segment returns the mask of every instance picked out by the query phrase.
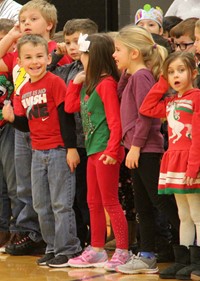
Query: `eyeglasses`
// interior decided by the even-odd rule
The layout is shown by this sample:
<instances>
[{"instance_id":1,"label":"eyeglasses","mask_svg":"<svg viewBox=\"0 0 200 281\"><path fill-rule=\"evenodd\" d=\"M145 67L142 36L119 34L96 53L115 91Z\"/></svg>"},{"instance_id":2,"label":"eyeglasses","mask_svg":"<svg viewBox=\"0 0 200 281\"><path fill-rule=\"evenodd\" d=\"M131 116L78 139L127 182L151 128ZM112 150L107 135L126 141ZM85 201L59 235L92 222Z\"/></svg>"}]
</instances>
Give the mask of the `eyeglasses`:
<instances>
[{"instance_id":1,"label":"eyeglasses","mask_svg":"<svg viewBox=\"0 0 200 281\"><path fill-rule=\"evenodd\" d=\"M188 46L190 46L194 44L194 42L190 42L192 43L183 43L177 44L179 43L172 43L174 44L174 48L177 49L179 47L181 51L182 51L186 50Z\"/></svg>"}]
</instances>

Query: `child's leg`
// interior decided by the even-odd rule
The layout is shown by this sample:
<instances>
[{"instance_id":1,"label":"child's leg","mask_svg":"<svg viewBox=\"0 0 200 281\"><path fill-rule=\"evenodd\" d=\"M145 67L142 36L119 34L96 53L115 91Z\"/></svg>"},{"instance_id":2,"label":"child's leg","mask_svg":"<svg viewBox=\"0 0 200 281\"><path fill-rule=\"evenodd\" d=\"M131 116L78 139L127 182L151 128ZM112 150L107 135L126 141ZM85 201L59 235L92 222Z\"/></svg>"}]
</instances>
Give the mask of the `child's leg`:
<instances>
[{"instance_id":1,"label":"child's leg","mask_svg":"<svg viewBox=\"0 0 200 281\"><path fill-rule=\"evenodd\" d=\"M106 223L105 214L103 206L100 192L99 187L97 180L96 169L96 162L100 160L97 159L99 158L99 154L95 154L88 157L87 170L87 185L88 189L87 196L88 205L90 213L91 238L91 245L94 247L103 248L105 243L106 229Z\"/></svg>"},{"instance_id":2,"label":"child's leg","mask_svg":"<svg viewBox=\"0 0 200 281\"><path fill-rule=\"evenodd\" d=\"M191 217L196 227L196 234L197 246L200 246L200 194L186 194L190 210Z\"/></svg>"},{"instance_id":3,"label":"child's leg","mask_svg":"<svg viewBox=\"0 0 200 281\"><path fill-rule=\"evenodd\" d=\"M120 167L120 163L118 162L114 165L105 165L102 161L96 160L96 166L97 178L101 194L103 205L110 217L111 222L113 229L116 241L116 248L123 249L128 249L128 228L126 219L118 198L119 173ZM121 154L123 155L124 151L122 149Z\"/></svg>"},{"instance_id":4,"label":"child's leg","mask_svg":"<svg viewBox=\"0 0 200 281\"><path fill-rule=\"evenodd\" d=\"M189 245L193 245L195 237L195 227L194 222L191 217L190 208L189 204L188 197L189 194L175 194L175 199L177 204L179 217L180 219L180 245L183 245L188 247ZM198 204L195 204L195 206L198 205L199 203L198 211L200 207L200 200ZM191 199L191 204L192 206L193 202Z\"/></svg>"}]
</instances>

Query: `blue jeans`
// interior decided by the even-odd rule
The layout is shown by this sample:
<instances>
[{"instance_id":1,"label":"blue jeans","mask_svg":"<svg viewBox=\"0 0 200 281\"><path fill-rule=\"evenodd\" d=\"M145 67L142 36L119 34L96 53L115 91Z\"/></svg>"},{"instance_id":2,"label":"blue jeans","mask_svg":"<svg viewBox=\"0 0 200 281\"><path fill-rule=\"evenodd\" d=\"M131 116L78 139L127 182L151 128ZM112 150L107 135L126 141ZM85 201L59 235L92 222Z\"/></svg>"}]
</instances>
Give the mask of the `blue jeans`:
<instances>
[{"instance_id":1,"label":"blue jeans","mask_svg":"<svg viewBox=\"0 0 200 281\"><path fill-rule=\"evenodd\" d=\"M32 155L32 168L31 172L32 178L32 184L33 204L34 208L38 215L41 230L43 238L47 245L46 253L53 252L57 255L71 255L80 251L81 251L80 242L78 238L77 239L75 216L73 208L72 209L75 193L75 173L71 173L67 164L66 163L66 150L63 148L56 148L58 149L42 150L33 150Z\"/></svg>"},{"instance_id":2,"label":"blue jeans","mask_svg":"<svg viewBox=\"0 0 200 281\"><path fill-rule=\"evenodd\" d=\"M21 209L16 222L17 230L21 232L28 232L31 239L36 242L39 242L42 238L39 225L38 216L34 209L33 210L32 197L31 172L32 152L30 134L22 132L16 129L15 132L15 162L16 168L17 190L17 195L21 205Z\"/></svg>"},{"instance_id":3,"label":"blue jeans","mask_svg":"<svg viewBox=\"0 0 200 281\"><path fill-rule=\"evenodd\" d=\"M16 221L20 211L21 205L17 197L17 193L16 176L14 160L14 129L10 124L6 124L3 128L0 129L0 231L9 231L9 227L11 231L16 231ZM12 205L12 210L11 208ZM12 215L12 220L11 218Z\"/></svg>"}]
</instances>

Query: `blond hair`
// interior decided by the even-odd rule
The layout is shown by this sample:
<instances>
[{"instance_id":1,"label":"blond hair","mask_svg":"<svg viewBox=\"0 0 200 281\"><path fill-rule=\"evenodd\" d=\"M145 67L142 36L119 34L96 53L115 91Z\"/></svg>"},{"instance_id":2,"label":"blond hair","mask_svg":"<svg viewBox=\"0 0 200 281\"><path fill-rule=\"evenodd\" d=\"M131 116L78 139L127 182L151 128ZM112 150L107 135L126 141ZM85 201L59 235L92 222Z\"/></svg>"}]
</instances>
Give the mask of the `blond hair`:
<instances>
[{"instance_id":1,"label":"blond hair","mask_svg":"<svg viewBox=\"0 0 200 281\"><path fill-rule=\"evenodd\" d=\"M167 55L167 50L163 47L155 43L151 34L145 29L141 27L134 25L129 25L124 27L116 34L115 39L119 40L120 42L126 46L129 50L133 49L137 49L140 53L146 66L152 71L152 73L157 81L162 70L162 66L164 61L168 54Z\"/></svg>"},{"instance_id":2,"label":"blond hair","mask_svg":"<svg viewBox=\"0 0 200 281\"><path fill-rule=\"evenodd\" d=\"M50 31L50 37L51 39L54 35L56 29L57 23L57 10L55 6L44 0L32 0L23 5L19 13L19 19L23 12L24 12L30 9L35 9L39 11L48 24L50 23L52 24L52 28Z\"/></svg>"}]
</instances>

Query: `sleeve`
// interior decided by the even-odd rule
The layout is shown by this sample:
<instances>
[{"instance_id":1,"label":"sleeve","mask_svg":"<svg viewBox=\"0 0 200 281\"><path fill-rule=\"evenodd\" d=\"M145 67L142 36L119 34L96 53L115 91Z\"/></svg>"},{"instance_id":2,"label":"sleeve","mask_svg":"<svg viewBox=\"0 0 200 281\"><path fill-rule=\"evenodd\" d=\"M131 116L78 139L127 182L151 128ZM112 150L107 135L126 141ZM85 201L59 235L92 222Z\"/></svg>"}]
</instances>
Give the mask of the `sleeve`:
<instances>
[{"instance_id":1,"label":"sleeve","mask_svg":"<svg viewBox=\"0 0 200 281\"><path fill-rule=\"evenodd\" d=\"M62 137L66 148L75 148L76 146L77 141L76 138L76 126L75 121L74 114L70 114L65 112L64 109L64 102L59 105L58 110L59 119L61 132Z\"/></svg>"},{"instance_id":2,"label":"sleeve","mask_svg":"<svg viewBox=\"0 0 200 281\"><path fill-rule=\"evenodd\" d=\"M11 75L12 73L13 68L13 64L15 53L16 52L11 52L13 53L8 53L4 55L2 59L7 67L8 69L8 71Z\"/></svg>"},{"instance_id":3,"label":"sleeve","mask_svg":"<svg viewBox=\"0 0 200 281\"><path fill-rule=\"evenodd\" d=\"M110 80L111 81L104 81L98 85L96 89L104 105L104 108L107 122L109 130L110 130L110 135L108 143L104 153L110 156L115 159L117 159L118 154L120 145L122 138L122 132L120 116L120 111L119 100L117 94L117 86L115 82Z\"/></svg>"},{"instance_id":4,"label":"sleeve","mask_svg":"<svg viewBox=\"0 0 200 281\"><path fill-rule=\"evenodd\" d=\"M151 117L158 118L162 118L166 117L166 101L169 99L161 100L161 99L163 96L167 91L169 87L167 81L161 76L158 82L151 88L141 105L139 110L140 114Z\"/></svg>"},{"instance_id":5,"label":"sleeve","mask_svg":"<svg viewBox=\"0 0 200 281\"><path fill-rule=\"evenodd\" d=\"M23 132L29 132L30 130L29 131L28 119L24 116L19 116L15 115L15 119L13 123L10 124L14 125L12 126L19 130Z\"/></svg>"},{"instance_id":6,"label":"sleeve","mask_svg":"<svg viewBox=\"0 0 200 281\"><path fill-rule=\"evenodd\" d=\"M78 112L80 111L80 93L82 88L82 84L74 84L72 79L69 83L68 87L67 85L67 90L65 98L65 111L69 113Z\"/></svg>"},{"instance_id":7,"label":"sleeve","mask_svg":"<svg viewBox=\"0 0 200 281\"><path fill-rule=\"evenodd\" d=\"M179 4L177 0L174 0L174 1L170 6L165 15L166 16L176 16L177 14L177 8Z\"/></svg>"},{"instance_id":8,"label":"sleeve","mask_svg":"<svg viewBox=\"0 0 200 281\"><path fill-rule=\"evenodd\" d=\"M200 125L199 127L200 121L200 93L197 93L195 101L194 111L192 121L192 143L189 152L188 163L187 167L186 176L188 176L192 178L197 178L197 176L200 171L200 156L199 158L200 152Z\"/></svg>"},{"instance_id":9,"label":"sleeve","mask_svg":"<svg viewBox=\"0 0 200 281\"><path fill-rule=\"evenodd\" d=\"M54 50L51 54L52 58L52 59L51 63L47 66L47 70L50 71L54 71L56 68L59 62L63 57L62 55L57 55Z\"/></svg>"}]
</instances>

